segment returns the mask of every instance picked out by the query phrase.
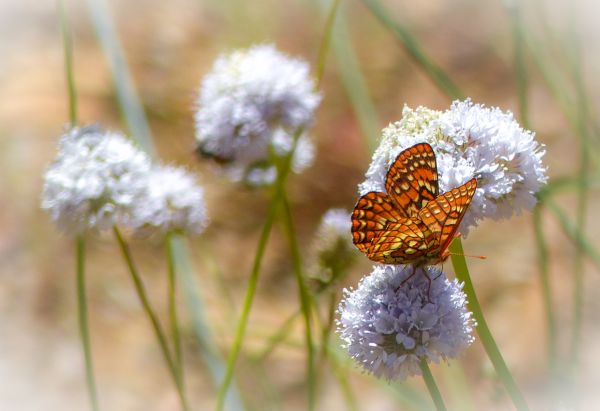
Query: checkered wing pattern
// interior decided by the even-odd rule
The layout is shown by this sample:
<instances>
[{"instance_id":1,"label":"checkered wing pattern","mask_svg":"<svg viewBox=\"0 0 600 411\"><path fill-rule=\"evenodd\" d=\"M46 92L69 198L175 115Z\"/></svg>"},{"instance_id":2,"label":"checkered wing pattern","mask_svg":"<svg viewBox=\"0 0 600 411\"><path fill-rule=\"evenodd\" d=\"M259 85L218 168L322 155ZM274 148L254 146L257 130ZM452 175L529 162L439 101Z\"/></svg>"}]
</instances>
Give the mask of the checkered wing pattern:
<instances>
[{"instance_id":1,"label":"checkered wing pattern","mask_svg":"<svg viewBox=\"0 0 600 411\"><path fill-rule=\"evenodd\" d=\"M439 196L435 200L428 203L418 214L419 218L427 227L435 239L435 249L439 250L439 254L442 258L446 253L448 247L456 235L457 230L472 199L477 187L477 181L474 177L466 183Z\"/></svg>"},{"instance_id":2,"label":"checkered wing pattern","mask_svg":"<svg viewBox=\"0 0 600 411\"><path fill-rule=\"evenodd\" d=\"M420 143L401 152L390 168L386 177L386 193L378 192L370 192L362 196L357 203L352 214L352 231L354 244L373 261L388 264L413 264L417 265L434 264L444 260L448 255L447 249L454 236L478 186L476 178L446 193L439 195L437 167L435 155L430 145L426 143Z\"/></svg>"},{"instance_id":3,"label":"checkered wing pattern","mask_svg":"<svg viewBox=\"0 0 600 411\"><path fill-rule=\"evenodd\" d=\"M430 242L427 229L419 221L411 218L402 218L396 223L392 223L387 226L386 230L379 232L371 242L366 253L369 259L386 264L411 264L427 255L429 249L428 241Z\"/></svg>"},{"instance_id":4,"label":"checkered wing pattern","mask_svg":"<svg viewBox=\"0 0 600 411\"><path fill-rule=\"evenodd\" d=\"M387 193L395 204L400 213L405 217L414 217L429 202L435 199L438 195L439 190L438 185L438 175L435 155L430 145L426 143L420 143L401 152L391 166L387 173L385 186Z\"/></svg>"},{"instance_id":5,"label":"checkered wing pattern","mask_svg":"<svg viewBox=\"0 0 600 411\"><path fill-rule=\"evenodd\" d=\"M386 194L379 192L369 192L361 197L358 201L352 213L352 228L353 242L360 251L367 253L374 238L381 235L387 228L389 224L399 221L402 217L399 212L390 199Z\"/></svg>"}]
</instances>

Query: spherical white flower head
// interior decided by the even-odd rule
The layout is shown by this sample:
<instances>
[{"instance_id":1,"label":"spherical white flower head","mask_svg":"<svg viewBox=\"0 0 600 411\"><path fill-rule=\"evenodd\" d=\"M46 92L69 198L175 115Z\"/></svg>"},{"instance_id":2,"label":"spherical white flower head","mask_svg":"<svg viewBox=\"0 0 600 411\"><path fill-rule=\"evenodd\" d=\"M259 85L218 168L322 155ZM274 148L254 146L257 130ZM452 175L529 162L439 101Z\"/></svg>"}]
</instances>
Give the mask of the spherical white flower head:
<instances>
[{"instance_id":1,"label":"spherical white flower head","mask_svg":"<svg viewBox=\"0 0 600 411\"><path fill-rule=\"evenodd\" d=\"M203 190L197 183L195 177L182 168L167 166L155 166L145 178L146 185L143 198L136 205L133 211L133 217L134 225L141 234L149 235L159 233L165 234L170 231L176 231L199 235L206 228L207 220Z\"/></svg>"},{"instance_id":2,"label":"spherical white flower head","mask_svg":"<svg viewBox=\"0 0 600 411\"><path fill-rule=\"evenodd\" d=\"M347 210L339 208L334 208L328 210L322 217L317 233L319 239L331 238L334 239L340 238L345 239L350 242L352 241L351 232L351 219L350 214Z\"/></svg>"},{"instance_id":3,"label":"spherical white flower head","mask_svg":"<svg viewBox=\"0 0 600 411\"><path fill-rule=\"evenodd\" d=\"M144 188L144 179L150 168L150 161L147 155L133 145L129 140L119 133L102 131L99 127L73 128L61 137L56 160L49 166L44 177L44 185L42 197L42 208L49 210L53 219L60 229L71 234L78 234L90 229L107 229L116 224L127 225L131 223L131 210L138 200Z\"/></svg>"},{"instance_id":4,"label":"spherical white flower head","mask_svg":"<svg viewBox=\"0 0 600 411\"><path fill-rule=\"evenodd\" d=\"M432 267L418 268L419 272L404 283L413 270L413 266L389 265L376 265L371 274L361 280L356 290L344 290L345 297L339 308L338 332L351 357L367 372L388 379L404 379L409 376L421 374L419 363L422 358L434 362L455 357L475 340L472 335L475 323L466 307L466 297L457 281L449 281L439 269ZM431 281L430 287L427 278L421 270L425 270Z\"/></svg>"},{"instance_id":5,"label":"spherical white flower head","mask_svg":"<svg viewBox=\"0 0 600 411\"><path fill-rule=\"evenodd\" d=\"M347 273L349 268L354 262L358 254L358 250L353 246L351 232L351 219L350 214L347 210L341 209L330 209L323 216L316 232L315 239L312 249L312 258L311 277L314 290L318 292L324 289L341 278Z\"/></svg>"},{"instance_id":6,"label":"spherical white flower head","mask_svg":"<svg viewBox=\"0 0 600 411\"><path fill-rule=\"evenodd\" d=\"M542 145L535 140L532 132L521 128L511 112L503 112L497 108L489 108L467 101L454 101L450 109L444 112L434 111L420 107L414 111L405 107L402 120L384 129L381 144L375 153L365 181L359 188L361 195L372 190L383 191L387 169L402 150L420 142L428 142L436 154L441 192L445 192L466 182L473 177L477 177L478 187L459 229L462 234L466 235L470 227L476 226L481 219L487 218L498 219L507 218L524 210L529 210L536 204L535 194L547 180L546 169L541 160L545 152Z\"/></svg>"},{"instance_id":7,"label":"spherical white flower head","mask_svg":"<svg viewBox=\"0 0 600 411\"><path fill-rule=\"evenodd\" d=\"M197 102L198 108L195 116L198 153L217 160L228 177L234 181L246 180L252 184L272 183L275 170L265 171L272 167L269 153L288 154L291 148L294 134L300 129L307 128L312 124L315 110L320 101L320 95L314 91L315 84L310 75L310 67L305 61L293 58L279 52L271 45L258 45L245 50L239 50L218 57L211 71L204 77ZM299 138L294 157L294 171L298 172L312 163L313 155L313 144L304 132ZM251 174L256 165L260 169L258 173Z\"/></svg>"}]
</instances>

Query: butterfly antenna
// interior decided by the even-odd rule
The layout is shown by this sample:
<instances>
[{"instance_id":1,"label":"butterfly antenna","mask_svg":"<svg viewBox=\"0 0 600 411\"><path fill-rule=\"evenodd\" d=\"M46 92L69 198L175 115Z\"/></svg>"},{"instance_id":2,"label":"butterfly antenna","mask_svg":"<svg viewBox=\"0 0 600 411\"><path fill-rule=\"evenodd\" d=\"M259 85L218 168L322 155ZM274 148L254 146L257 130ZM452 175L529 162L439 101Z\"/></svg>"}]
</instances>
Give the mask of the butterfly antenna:
<instances>
[{"instance_id":1,"label":"butterfly antenna","mask_svg":"<svg viewBox=\"0 0 600 411\"><path fill-rule=\"evenodd\" d=\"M471 258L475 258L483 260L487 259L487 257L485 256L467 255L468 254L459 253L455 253L449 252L448 255L455 255L467 257Z\"/></svg>"}]
</instances>

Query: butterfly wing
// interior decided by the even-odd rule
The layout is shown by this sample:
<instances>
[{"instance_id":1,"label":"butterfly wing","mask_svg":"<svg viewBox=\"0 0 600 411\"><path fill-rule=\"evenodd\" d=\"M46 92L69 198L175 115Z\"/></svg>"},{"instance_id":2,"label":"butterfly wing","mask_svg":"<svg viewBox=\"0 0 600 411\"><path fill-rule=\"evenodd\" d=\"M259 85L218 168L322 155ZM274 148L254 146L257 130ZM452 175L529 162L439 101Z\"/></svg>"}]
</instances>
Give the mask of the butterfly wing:
<instances>
[{"instance_id":1,"label":"butterfly wing","mask_svg":"<svg viewBox=\"0 0 600 411\"><path fill-rule=\"evenodd\" d=\"M445 252L453 239L476 190L477 186L477 181L474 177L466 183L443 194L426 204L424 208L418 213L419 218L427 227L437 241L439 247L435 247L439 252L439 257L443 259Z\"/></svg>"},{"instance_id":2,"label":"butterfly wing","mask_svg":"<svg viewBox=\"0 0 600 411\"><path fill-rule=\"evenodd\" d=\"M416 264L426 255L429 250L427 240L430 236L428 235L427 228L421 223L410 218L401 218L398 222L388 224L385 230L381 231L376 234L366 252L368 258L379 263L392 264Z\"/></svg>"},{"instance_id":3,"label":"butterfly wing","mask_svg":"<svg viewBox=\"0 0 600 411\"><path fill-rule=\"evenodd\" d=\"M385 186L388 196L390 196L403 217L414 217L427 204L438 197L438 177L436 159L435 155L430 145L426 143L419 143L401 152L391 166L387 173Z\"/></svg>"},{"instance_id":4,"label":"butterfly wing","mask_svg":"<svg viewBox=\"0 0 600 411\"><path fill-rule=\"evenodd\" d=\"M367 253L373 239L385 230L388 224L396 222L402 217L390 199L386 194L379 192L369 192L361 197L358 201L352 213L352 228L353 242L360 251Z\"/></svg>"}]
</instances>

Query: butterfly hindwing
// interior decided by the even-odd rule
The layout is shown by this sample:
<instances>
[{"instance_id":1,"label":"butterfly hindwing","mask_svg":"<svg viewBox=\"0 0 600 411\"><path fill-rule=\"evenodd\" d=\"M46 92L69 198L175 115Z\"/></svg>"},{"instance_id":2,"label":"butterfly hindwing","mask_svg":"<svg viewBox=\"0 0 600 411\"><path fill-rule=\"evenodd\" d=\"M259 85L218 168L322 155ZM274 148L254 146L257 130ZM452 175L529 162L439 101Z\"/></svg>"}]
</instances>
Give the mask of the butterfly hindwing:
<instances>
[{"instance_id":1,"label":"butterfly hindwing","mask_svg":"<svg viewBox=\"0 0 600 411\"><path fill-rule=\"evenodd\" d=\"M385 230L377 233L370 244L366 253L371 260L387 264L409 264L425 255L428 251L428 246L427 242L428 238L427 228L416 220L409 218L401 218L398 222L388 224Z\"/></svg>"},{"instance_id":2,"label":"butterfly hindwing","mask_svg":"<svg viewBox=\"0 0 600 411\"><path fill-rule=\"evenodd\" d=\"M353 242L360 251L367 253L371 243L378 233L383 232L389 223L397 222L401 216L390 199L386 194L379 192L369 192L361 197L358 201L352 214L352 228Z\"/></svg>"},{"instance_id":3,"label":"butterfly hindwing","mask_svg":"<svg viewBox=\"0 0 600 411\"><path fill-rule=\"evenodd\" d=\"M475 193L477 186L477 181L474 177L466 183L439 196L435 200L428 203L418 214L422 222L426 225L433 235L436 240L440 255L444 254L453 239L462 220Z\"/></svg>"},{"instance_id":4,"label":"butterfly hindwing","mask_svg":"<svg viewBox=\"0 0 600 411\"><path fill-rule=\"evenodd\" d=\"M405 217L410 217L414 216L429 202L435 199L438 195L439 190L438 185L438 175L435 155L430 145L426 143L420 143L401 152L391 166L387 173L385 186L388 196L390 196L396 205L401 215Z\"/></svg>"}]
</instances>

